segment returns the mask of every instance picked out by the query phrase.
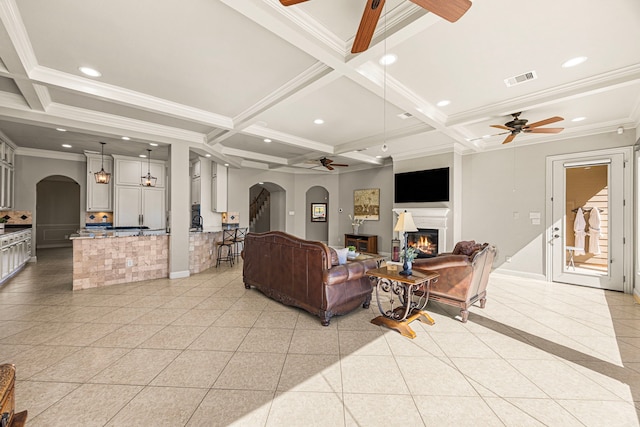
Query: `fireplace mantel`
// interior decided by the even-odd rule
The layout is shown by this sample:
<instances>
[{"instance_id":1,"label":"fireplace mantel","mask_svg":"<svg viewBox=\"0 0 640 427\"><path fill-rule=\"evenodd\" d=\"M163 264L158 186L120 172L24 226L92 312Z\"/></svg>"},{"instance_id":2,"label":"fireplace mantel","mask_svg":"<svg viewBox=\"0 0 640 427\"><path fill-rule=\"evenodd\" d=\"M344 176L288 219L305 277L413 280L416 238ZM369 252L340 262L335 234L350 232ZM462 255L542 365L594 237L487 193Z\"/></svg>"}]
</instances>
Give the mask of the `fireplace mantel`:
<instances>
[{"instance_id":1,"label":"fireplace mantel","mask_svg":"<svg viewBox=\"0 0 640 427\"><path fill-rule=\"evenodd\" d=\"M448 215L451 209L446 208L395 208L391 210L395 213L394 227L400 213L406 211L411 213L414 222L417 228L424 229L436 229L439 231L438 236L438 247L440 252L446 251L446 236Z\"/></svg>"}]
</instances>

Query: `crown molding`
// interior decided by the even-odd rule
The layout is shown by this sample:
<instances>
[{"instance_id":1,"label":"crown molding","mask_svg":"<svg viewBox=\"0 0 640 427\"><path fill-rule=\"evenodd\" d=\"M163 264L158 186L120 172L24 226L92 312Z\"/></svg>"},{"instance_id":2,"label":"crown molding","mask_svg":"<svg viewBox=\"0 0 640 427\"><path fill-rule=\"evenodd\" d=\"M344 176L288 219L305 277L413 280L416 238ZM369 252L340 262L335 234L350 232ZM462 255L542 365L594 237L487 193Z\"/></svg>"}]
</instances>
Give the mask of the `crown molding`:
<instances>
[{"instance_id":1,"label":"crown molding","mask_svg":"<svg viewBox=\"0 0 640 427\"><path fill-rule=\"evenodd\" d=\"M249 151L232 148L224 147L221 151L223 154L243 158L247 158L256 161L279 164L287 165L287 160L283 158L278 157L264 154L257 153Z\"/></svg>"},{"instance_id":2,"label":"crown molding","mask_svg":"<svg viewBox=\"0 0 640 427\"><path fill-rule=\"evenodd\" d=\"M65 160L82 162L86 162L86 156L83 154L67 153L56 151L37 149L20 147L15 150L15 155L26 156L44 158L50 159Z\"/></svg>"},{"instance_id":3,"label":"crown molding","mask_svg":"<svg viewBox=\"0 0 640 427\"><path fill-rule=\"evenodd\" d=\"M92 96L103 98L126 105L191 121L215 127L232 128L234 123L231 118L174 102L152 96L113 85L95 81L41 66L37 66L29 73L29 77L39 82L60 87Z\"/></svg>"},{"instance_id":4,"label":"crown molding","mask_svg":"<svg viewBox=\"0 0 640 427\"><path fill-rule=\"evenodd\" d=\"M18 6L14 0L0 0L0 18L12 42L14 48L26 73L37 66L37 60L27 32L19 12Z\"/></svg>"},{"instance_id":5,"label":"crown molding","mask_svg":"<svg viewBox=\"0 0 640 427\"><path fill-rule=\"evenodd\" d=\"M330 145L321 143L307 139L298 137L282 132L274 130L257 124L246 127L243 132L250 135L270 138L279 142L293 146L305 148L309 150L321 151L330 154L334 154L334 147Z\"/></svg>"}]
</instances>

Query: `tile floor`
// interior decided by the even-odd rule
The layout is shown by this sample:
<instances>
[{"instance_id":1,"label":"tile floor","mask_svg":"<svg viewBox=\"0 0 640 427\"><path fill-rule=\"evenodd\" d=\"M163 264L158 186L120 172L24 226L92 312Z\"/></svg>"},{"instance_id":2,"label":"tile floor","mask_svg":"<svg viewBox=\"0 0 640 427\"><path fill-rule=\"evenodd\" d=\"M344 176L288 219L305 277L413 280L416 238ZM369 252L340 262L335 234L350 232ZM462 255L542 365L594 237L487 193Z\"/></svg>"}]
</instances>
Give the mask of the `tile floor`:
<instances>
[{"instance_id":1,"label":"tile floor","mask_svg":"<svg viewBox=\"0 0 640 427\"><path fill-rule=\"evenodd\" d=\"M215 268L182 280L164 279L72 292L70 250L40 250L38 264L32 264L0 289L0 361L17 364L16 408L29 410L29 426L205 426L228 425L265 426L450 426L639 426L640 408L640 308L630 295L495 275L491 276L487 309L474 308L466 325L454 319L457 310L430 302L428 309L437 322L434 326L412 323L418 337L414 341L368 322L377 315L376 306L334 319L329 327L321 327L317 318L267 299L259 291L243 289L240 266Z\"/></svg>"}]
</instances>

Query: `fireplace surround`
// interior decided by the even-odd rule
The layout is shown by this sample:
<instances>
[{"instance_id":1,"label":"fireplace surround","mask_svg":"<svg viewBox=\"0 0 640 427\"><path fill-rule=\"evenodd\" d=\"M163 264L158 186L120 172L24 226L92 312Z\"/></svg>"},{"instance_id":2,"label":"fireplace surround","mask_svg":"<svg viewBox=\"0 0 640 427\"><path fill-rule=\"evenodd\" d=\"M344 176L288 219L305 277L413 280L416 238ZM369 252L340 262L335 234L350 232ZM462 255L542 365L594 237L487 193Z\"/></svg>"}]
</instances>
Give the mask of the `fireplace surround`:
<instances>
[{"instance_id":1,"label":"fireplace surround","mask_svg":"<svg viewBox=\"0 0 640 427\"><path fill-rule=\"evenodd\" d=\"M448 208L394 208L393 211L395 215L393 223L396 224L399 213L406 211L411 212L414 223L420 232L422 230L433 230L437 231L437 239L434 243L436 244L436 252L435 254L448 251L446 244L447 221L449 210ZM402 240L403 236L398 236ZM401 245L405 244L401 241Z\"/></svg>"}]
</instances>

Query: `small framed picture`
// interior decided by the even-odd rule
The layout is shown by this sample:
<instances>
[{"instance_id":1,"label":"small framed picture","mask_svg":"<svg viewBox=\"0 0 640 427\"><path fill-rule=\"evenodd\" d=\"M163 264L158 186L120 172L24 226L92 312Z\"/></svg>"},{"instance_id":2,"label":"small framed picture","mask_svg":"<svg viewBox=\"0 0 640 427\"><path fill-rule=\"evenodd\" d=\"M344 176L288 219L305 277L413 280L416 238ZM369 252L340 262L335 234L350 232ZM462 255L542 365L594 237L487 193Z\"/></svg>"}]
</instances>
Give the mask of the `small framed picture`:
<instances>
[{"instance_id":1,"label":"small framed picture","mask_svg":"<svg viewBox=\"0 0 640 427\"><path fill-rule=\"evenodd\" d=\"M311 222L327 222L327 203L311 203Z\"/></svg>"}]
</instances>

